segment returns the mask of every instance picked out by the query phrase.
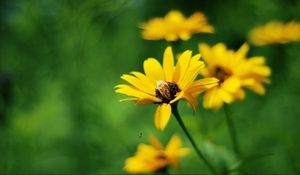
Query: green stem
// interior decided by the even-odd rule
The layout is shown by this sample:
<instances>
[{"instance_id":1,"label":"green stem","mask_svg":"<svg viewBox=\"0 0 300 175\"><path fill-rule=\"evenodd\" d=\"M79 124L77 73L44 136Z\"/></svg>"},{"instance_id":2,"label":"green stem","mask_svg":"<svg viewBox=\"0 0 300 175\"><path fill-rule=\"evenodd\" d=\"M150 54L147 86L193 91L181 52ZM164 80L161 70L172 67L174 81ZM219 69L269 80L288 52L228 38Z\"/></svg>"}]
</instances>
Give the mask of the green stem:
<instances>
[{"instance_id":1,"label":"green stem","mask_svg":"<svg viewBox=\"0 0 300 175\"><path fill-rule=\"evenodd\" d=\"M188 138L196 152L199 158L203 160L203 161L213 174L217 174L217 173L214 168L206 158L204 155L197 146L194 140L189 133L181 118L179 112L178 114L177 103L174 103L172 106L172 112L176 119L179 124Z\"/></svg>"},{"instance_id":2,"label":"green stem","mask_svg":"<svg viewBox=\"0 0 300 175\"><path fill-rule=\"evenodd\" d=\"M225 113L226 121L230 135L233 148L234 151L237 157L241 156L240 155L240 152L238 140L235 127L233 120L231 116L227 105L225 103L224 108Z\"/></svg>"}]
</instances>

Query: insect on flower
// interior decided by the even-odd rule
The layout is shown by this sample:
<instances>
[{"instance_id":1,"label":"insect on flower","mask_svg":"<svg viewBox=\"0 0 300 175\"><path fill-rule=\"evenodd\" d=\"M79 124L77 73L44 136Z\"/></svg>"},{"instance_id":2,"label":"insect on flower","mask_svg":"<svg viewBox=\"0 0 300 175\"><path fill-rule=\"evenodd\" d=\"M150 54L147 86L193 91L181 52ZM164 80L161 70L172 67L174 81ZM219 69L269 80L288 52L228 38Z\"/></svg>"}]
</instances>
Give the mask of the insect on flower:
<instances>
[{"instance_id":1,"label":"insect on flower","mask_svg":"<svg viewBox=\"0 0 300 175\"><path fill-rule=\"evenodd\" d=\"M176 83L167 82L160 80L157 81L156 97L160 98L164 102L168 103L169 102L173 99L174 99L177 93L181 91L177 85L176 84Z\"/></svg>"},{"instance_id":2,"label":"insect on flower","mask_svg":"<svg viewBox=\"0 0 300 175\"><path fill-rule=\"evenodd\" d=\"M204 63L200 59L201 55L199 54L192 56L192 52L188 50L181 54L176 65L174 65L174 59L171 47L166 47L163 58L163 66L155 58L149 58L144 61L144 68L145 74L138 72L132 72L129 74L122 75L121 78L130 83L130 85L122 84L116 86L116 92L131 96L120 101L136 101L136 103L141 105L155 103L153 104L158 104L155 114L154 121L155 125L159 130L163 130L166 126L171 116L172 105L181 99L185 99L189 103L196 109L198 104L197 96L204 91L217 85L219 81L215 78L208 78L197 80L195 80L201 69L204 69Z\"/></svg>"}]
</instances>

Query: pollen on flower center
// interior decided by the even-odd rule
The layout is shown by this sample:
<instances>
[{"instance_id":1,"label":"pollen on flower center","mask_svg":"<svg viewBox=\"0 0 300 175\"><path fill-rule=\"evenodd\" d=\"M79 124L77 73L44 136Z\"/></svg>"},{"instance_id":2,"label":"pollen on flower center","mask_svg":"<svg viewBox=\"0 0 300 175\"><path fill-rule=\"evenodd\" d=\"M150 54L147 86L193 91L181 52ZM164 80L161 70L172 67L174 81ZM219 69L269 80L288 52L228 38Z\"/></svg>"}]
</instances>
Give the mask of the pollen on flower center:
<instances>
[{"instance_id":1,"label":"pollen on flower center","mask_svg":"<svg viewBox=\"0 0 300 175\"><path fill-rule=\"evenodd\" d=\"M157 88L155 89L156 97L162 100L161 104L162 103L168 103L175 98L177 93L181 91L176 83L161 81L163 80L159 80L158 82L157 80Z\"/></svg>"},{"instance_id":2,"label":"pollen on flower center","mask_svg":"<svg viewBox=\"0 0 300 175\"><path fill-rule=\"evenodd\" d=\"M231 76L232 73L228 71L227 71L221 67L217 66L215 69L214 74L214 78L215 76L218 80L219 79L220 84L224 82L227 78Z\"/></svg>"}]
</instances>

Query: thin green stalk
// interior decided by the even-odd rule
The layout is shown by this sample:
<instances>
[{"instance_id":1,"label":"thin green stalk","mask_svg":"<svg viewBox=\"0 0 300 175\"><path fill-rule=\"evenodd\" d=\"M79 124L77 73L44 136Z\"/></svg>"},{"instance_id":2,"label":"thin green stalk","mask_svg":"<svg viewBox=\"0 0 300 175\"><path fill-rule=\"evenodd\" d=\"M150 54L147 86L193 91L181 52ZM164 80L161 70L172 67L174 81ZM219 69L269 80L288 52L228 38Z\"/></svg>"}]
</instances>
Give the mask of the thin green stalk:
<instances>
[{"instance_id":1,"label":"thin green stalk","mask_svg":"<svg viewBox=\"0 0 300 175\"><path fill-rule=\"evenodd\" d=\"M234 122L230 114L228 107L225 103L224 108L225 113L226 121L230 135L233 148L234 151L237 157L240 157L240 153L239 144L236 132L236 128L235 127Z\"/></svg>"},{"instance_id":2,"label":"thin green stalk","mask_svg":"<svg viewBox=\"0 0 300 175\"><path fill-rule=\"evenodd\" d=\"M178 112L177 105L177 103L174 103L172 106L172 112L176 119L179 124L188 138L196 152L199 158L203 160L203 161L210 170L212 173L216 175L217 173L214 168L206 158L204 155L197 146L194 140L189 133Z\"/></svg>"}]
</instances>

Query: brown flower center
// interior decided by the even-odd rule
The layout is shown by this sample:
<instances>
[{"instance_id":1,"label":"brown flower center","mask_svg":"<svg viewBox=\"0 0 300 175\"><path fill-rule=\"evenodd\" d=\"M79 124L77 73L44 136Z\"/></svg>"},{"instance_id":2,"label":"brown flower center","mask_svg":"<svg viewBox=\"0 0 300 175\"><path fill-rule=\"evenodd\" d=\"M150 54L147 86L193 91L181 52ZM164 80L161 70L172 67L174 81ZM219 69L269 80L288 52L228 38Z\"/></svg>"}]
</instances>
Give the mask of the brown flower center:
<instances>
[{"instance_id":1,"label":"brown flower center","mask_svg":"<svg viewBox=\"0 0 300 175\"><path fill-rule=\"evenodd\" d=\"M214 71L213 74L213 76L217 78L218 80L219 78L219 82L220 84L224 82L227 78L231 76L232 74L231 72L219 66L217 66Z\"/></svg>"},{"instance_id":2,"label":"brown flower center","mask_svg":"<svg viewBox=\"0 0 300 175\"><path fill-rule=\"evenodd\" d=\"M158 154L160 155L156 156L156 159L162 160L166 160L167 158L168 157L164 154Z\"/></svg>"},{"instance_id":3,"label":"brown flower center","mask_svg":"<svg viewBox=\"0 0 300 175\"><path fill-rule=\"evenodd\" d=\"M158 82L157 80L157 88L155 89L156 97L162 100L161 104L162 103L168 103L175 98L177 93L181 91L176 83L161 81L163 80L159 80Z\"/></svg>"}]
</instances>

